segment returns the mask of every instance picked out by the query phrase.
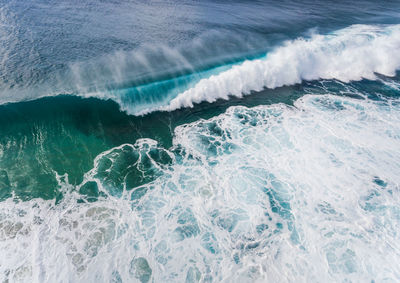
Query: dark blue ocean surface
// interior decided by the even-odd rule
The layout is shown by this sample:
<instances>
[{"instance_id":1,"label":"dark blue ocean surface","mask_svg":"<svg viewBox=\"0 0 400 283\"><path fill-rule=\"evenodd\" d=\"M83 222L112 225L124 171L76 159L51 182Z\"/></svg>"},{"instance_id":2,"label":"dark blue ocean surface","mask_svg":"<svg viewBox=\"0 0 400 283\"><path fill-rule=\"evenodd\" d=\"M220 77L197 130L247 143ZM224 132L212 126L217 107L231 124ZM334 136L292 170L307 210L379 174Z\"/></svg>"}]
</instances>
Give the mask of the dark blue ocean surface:
<instances>
[{"instance_id":1,"label":"dark blue ocean surface","mask_svg":"<svg viewBox=\"0 0 400 283\"><path fill-rule=\"evenodd\" d=\"M0 0L0 252L0 280L7 282L171 282L400 282L400 39L400 1L180 1L78 1Z\"/></svg>"}]
</instances>

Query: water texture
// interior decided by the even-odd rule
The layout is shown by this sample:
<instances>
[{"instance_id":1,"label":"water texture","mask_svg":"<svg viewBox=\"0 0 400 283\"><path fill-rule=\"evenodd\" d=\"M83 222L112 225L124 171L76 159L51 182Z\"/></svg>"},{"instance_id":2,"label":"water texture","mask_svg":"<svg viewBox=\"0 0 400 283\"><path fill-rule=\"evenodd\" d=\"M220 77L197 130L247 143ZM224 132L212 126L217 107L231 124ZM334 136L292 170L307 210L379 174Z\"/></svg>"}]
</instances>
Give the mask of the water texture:
<instances>
[{"instance_id":1,"label":"water texture","mask_svg":"<svg viewBox=\"0 0 400 283\"><path fill-rule=\"evenodd\" d=\"M0 252L0 282L398 282L400 278L400 4L396 1L358 1L356 5L347 1L107 1L0 1Z\"/></svg>"}]
</instances>

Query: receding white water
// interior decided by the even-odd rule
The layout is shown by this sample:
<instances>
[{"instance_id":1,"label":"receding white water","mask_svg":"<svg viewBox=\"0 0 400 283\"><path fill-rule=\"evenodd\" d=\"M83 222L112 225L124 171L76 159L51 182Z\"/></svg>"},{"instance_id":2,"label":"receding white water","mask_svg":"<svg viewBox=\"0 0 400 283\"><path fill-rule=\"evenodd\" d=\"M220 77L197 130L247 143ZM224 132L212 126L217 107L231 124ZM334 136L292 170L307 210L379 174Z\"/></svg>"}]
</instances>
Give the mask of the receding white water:
<instances>
[{"instance_id":1,"label":"receding white water","mask_svg":"<svg viewBox=\"0 0 400 283\"><path fill-rule=\"evenodd\" d=\"M0 280L28 282L131 282L198 282L220 281L227 282L384 282L400 281L400 101L396 99L383 101L361 100L331 95L306 95L295 102L295 107L279 104L252 108L232 107L222 114L209 120L201 120L175 128L174 148L161 149L154 140L140 139L135 145L123 145L103 153L96 158L94 169L85 174L86 183L75 190L96 183L107 198L91 202L76 202L82 196L75 192L70 193L58 204L38 199L16 203L9 199L0 206ZM67 181L67 176L59 176L60 185L68 192L75 189Z\"/></svg>"}]
</instances>

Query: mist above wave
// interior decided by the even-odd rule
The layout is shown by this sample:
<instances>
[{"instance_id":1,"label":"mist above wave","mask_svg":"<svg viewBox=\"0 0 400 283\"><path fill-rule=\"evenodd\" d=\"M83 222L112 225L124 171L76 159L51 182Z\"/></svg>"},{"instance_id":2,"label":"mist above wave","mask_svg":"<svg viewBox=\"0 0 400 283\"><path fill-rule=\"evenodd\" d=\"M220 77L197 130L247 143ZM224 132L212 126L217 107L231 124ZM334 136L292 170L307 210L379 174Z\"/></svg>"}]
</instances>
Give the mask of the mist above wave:
<instances>
[{"instance_id":1,"label":"mist above wave","mask_svg":"<svg viewBox=\"0 0 400 283\"><path fill-rule=\"evenodd\" d=\"M92 58L76 58L66 56L74 50L61 52L66 58L57 58L57 62L50 62L52 58L42 58L35 48L37 43L33 41L31 50L20 45L20 40L16 35L21 34L17 21L19 19L5 8L0 13L0 34L2 41L0 48L1 59L0 66L2 73L0 77L0 103L15 102L35 99L46 96L54 96L62 94L68 94L90 96L95 93L99 96L117 98L117 93L147 84L180 77L189 74L193 75L204 70L253 57L270 44L270 39L263 38L256 34L248 34L238 31L234 32L224 29L205 31L195 36L190 40L176 41L175 44L159 42L151 43L143 43L138 46L128 47L111 51L95 52ZM163 95L162 90L157 93L159 97ZM213 42L213 46L209 46L209 42ZM39 62L46 59L46 62ZM20 58L23 54L25 58Z\"/></svg>"}]
</instances>

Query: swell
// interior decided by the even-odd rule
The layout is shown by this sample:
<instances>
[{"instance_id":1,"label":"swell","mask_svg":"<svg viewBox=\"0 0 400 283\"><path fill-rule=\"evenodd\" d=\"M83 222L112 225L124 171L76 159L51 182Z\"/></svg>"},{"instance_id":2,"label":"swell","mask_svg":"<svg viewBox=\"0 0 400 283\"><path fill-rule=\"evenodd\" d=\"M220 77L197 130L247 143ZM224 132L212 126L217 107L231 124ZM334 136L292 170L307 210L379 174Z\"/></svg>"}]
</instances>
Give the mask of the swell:
<instances>
[{"instance_id":1,"label":"swell","mask_svg":"<svg viewBox=\"0 0 400 283\"><path fill-rule=\"evenodd\" d=\"M244 47L245 43L240 43L240 37L230 40L239 46L237 50L252 49L254 52L238 54L232 57L207 58L208 52L203 50L206 46L205 39L194 50L188 51L164 47L160 48L152 48L132 53L122 52L107 56L98 62L78 63L69 65L69 75L62 80L69 82L70 87L48 87L47 90L39 89L35 91L31 89L30 94L23 96L22 100L29 100L44 96L54 96L58 93L67 93L82 97L94 97L117 102L122 110L131 115L142 115L157 111L172 111L182 108L191 107L202 102L212 103L219 99L227 100L233 97L241 97L267 88L272 89L283 86L295 85L302 82L323 79L334 79L345 82L358 81L363 79L374 80L378 78L377 73L389 77L393 76L400 67L400 25L355 25L324 35L315 33L307 37L302 37L284 42L267 53L257 53L254 48L261 49L260 45L251 43L251 48ZM14 90L19 93L3 94L2 103L19 100L21 95L19 90ZM271 49L264 38L265 50ZM220 35L207 38L217 39Z\"/></svg>"}]
</instances>

